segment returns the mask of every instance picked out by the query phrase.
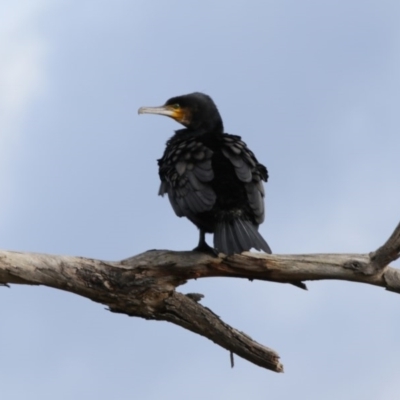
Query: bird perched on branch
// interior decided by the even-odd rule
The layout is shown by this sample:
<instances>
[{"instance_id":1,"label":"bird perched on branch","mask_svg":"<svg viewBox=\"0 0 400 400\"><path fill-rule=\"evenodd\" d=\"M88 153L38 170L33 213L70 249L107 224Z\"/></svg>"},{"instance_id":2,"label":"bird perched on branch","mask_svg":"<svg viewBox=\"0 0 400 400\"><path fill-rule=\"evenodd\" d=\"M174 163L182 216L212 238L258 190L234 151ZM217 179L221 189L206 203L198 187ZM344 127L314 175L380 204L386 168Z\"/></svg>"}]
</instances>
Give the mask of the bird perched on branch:
<instances>
[{"instance_id":1,"label":"bird perched on branch","mask_svg":"<svg viewBox=\"0 0 400 400\"><path fill-rule=\"evenodd\" d=\"M208 95L196 93L170 98L162 107L140 107L139 114L156 114L169 116L186 127L177 131L167 142L164 154L158 161L161 183L158 195L167 194L177 216L186 217L200 229L199 245L193 250L216 253L220 252L230 255L255 248L271 254L270 247L258 231L258 227L264 220L264 194L263 181L267 181L268 175L266 167L258 162L253 153L242 140L240 136L224 133L223 122L216 106ZM205 242L205 233L214 233L214 250Z\"/></svg>"}]
</instances>

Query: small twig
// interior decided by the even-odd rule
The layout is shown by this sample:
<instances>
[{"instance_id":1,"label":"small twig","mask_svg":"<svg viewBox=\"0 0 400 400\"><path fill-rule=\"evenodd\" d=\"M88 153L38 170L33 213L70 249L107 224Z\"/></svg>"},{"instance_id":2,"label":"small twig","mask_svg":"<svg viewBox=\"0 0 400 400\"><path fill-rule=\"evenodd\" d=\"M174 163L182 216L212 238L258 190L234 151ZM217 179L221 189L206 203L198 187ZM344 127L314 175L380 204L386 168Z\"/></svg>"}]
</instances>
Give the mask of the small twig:
<instances>
[{"instance_id":1,"label":"small twig","mask_svg":"<svg viewBox=\"0 0 400 400\"><path fill-rule=\"evenodd\" d=\"M187 293L186 296L196 302L200 302L204 297L204 295L203 294L195 293Z\"/></svg>"}]
</instances>

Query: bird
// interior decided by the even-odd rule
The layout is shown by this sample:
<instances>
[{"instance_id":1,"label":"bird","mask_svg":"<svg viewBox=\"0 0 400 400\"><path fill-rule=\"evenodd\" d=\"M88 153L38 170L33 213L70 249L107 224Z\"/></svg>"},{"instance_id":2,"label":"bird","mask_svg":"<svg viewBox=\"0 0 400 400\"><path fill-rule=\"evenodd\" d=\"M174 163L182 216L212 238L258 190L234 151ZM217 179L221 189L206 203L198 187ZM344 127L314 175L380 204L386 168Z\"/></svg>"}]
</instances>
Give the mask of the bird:
<instances>
[{"instance_id":1,"label":"bird","mask_svg":"<svg viewBox=\"0 0 400 400\"><path fill-rule=\"evenodd\" d=\"M177 217L187 217L199 230L199 243L193 250L217 255L222 253L228 256L248 251L252 248L271 254L271 249L257 229L264 220L264 182L268 181L268 172L266 167L258 162L254 154L242 140L240 136L225 133L222 118L212 98L204 93L196 92L171 98L161 107L140 107L138 114L154 114L168 116L184 126L184 129L176 130L174 135L167 141L163 156L158 160L159 174L161 182L158 195L167 195ZM214 248L208 245L205 238L206 233L214 233Z\"/></svg>"}]
</instances>

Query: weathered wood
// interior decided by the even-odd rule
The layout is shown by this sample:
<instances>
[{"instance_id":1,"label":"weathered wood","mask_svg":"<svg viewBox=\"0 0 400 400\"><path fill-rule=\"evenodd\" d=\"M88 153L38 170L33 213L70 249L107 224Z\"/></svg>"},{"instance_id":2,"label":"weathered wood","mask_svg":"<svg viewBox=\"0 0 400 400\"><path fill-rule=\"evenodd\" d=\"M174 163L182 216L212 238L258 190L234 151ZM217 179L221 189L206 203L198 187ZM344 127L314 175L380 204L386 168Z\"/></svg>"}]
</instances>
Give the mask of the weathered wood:
<instances>
[{"instance_id":1,"label":"weathered wood","mask_svg":"<svg viewBox=\"0 0 400 400\"><path fill-rule=\"evenodd\" d=\"M227 350L240 356L257 365L281 373L283 369L276 352L254 341L247 335L229 326L210 310L199 303L203 295L193 293L186 295L177 292L176 288L190 279L213 277L226 277L241 278L288 283L303 287L302 281L328 279L345 280L369 284L382 287L393 292L400 293L400 271L386 264L398 258L400 253L400 223L387 242L376 251L369 254L320 254L298 255L274 255L246 253L229 257L216 257L194 252L174 252L166 250L152 250L119 262L110 262L79 257L59 256L41 254L0 251L0 285L17 284L43 285L75 293L108 306L111 311L148 319L169 321L208 338Z\"/></svg>"},{"instance_id":2,"label":"weathered wood","mask_svg":"<svg viewBox=\"0 0 400 400\"><path fill-rule=\"evenodd\" d=\"M389 263L399 258L400 256L400 222L394 231L385 244L375 251L370 254L370 256L372 263L375 267L376 270L381 270L385 268Z\"/></svg>"}]
</instances>

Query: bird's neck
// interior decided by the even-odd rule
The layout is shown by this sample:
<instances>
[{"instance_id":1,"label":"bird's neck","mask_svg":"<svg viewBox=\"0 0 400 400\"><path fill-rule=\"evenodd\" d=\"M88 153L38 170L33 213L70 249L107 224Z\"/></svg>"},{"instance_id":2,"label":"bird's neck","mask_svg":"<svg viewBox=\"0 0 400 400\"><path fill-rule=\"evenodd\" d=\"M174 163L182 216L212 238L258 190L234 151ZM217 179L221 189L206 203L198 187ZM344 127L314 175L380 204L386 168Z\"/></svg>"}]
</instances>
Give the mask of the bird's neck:
<instances>
[{"instance_id":1,"label":"bird's neck","mask_svg":"<svg viewBox=\"0 0 400 400\"><path fill-rule=\"evenodd\" d=\"M212 131L199 129L193 130L194 129L183 128L185 129L176 130L175 133L174 137L181 139L198 138L204 138L217 135L222 133L224 132L218 130Z\"/></svg>"}]
</instances>

